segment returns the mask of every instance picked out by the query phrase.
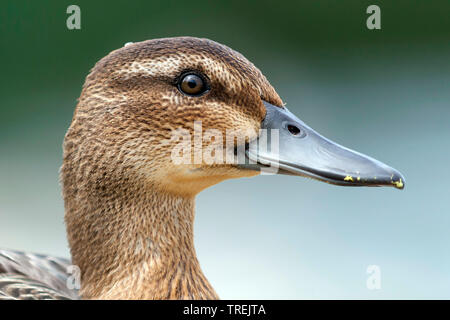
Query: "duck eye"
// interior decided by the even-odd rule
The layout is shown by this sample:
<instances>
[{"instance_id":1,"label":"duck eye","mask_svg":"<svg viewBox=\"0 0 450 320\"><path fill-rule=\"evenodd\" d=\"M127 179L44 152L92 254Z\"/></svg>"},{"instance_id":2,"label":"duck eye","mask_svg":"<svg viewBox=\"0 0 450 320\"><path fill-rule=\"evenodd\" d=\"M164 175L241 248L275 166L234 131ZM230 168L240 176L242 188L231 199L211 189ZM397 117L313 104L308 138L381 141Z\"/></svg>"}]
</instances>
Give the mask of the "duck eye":
<instances>
[{"instance_id":1,"label":"duck eye","mask_svg":"<svg viewBox=\"0 0 450 320\"><path fill-rule=\"evenodd\" d=\"M184 75L180 80L179 85L179 90L188 95L195 96L199 95L203 93L207 90L207 87L205 81L199 76L195 74L186 74L188 75Z\"/></svg>"}]
</instances>

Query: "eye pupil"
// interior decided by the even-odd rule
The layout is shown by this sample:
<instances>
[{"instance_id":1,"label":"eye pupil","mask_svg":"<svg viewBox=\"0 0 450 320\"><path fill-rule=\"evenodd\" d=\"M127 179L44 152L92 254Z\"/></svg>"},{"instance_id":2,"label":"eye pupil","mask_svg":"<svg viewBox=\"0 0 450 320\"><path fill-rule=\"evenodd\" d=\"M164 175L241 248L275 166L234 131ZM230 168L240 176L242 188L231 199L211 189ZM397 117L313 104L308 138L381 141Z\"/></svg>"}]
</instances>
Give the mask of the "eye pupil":
<instances>
[{"instance_id":1,"label":"eye pupil","mask_svg":"<svg viewBox=\"0 0 450 320\"><path fill-rule=\"evenodd\" d=\"M206 84L203 78L196 74L188 74L183 76L180 80L178 87L180 91L187 95L196 96L201 94L205 92L207 88Z\"/></svg>"},{"instance_id":2,"label":"eye pupil","mask_svg":"<svg viewBox=\"0 0 450 320\"><path fill-rule=\"evenodd\" d=\"M188 82L188 86L191 88L195 88L197 86L197 82L193 81L194 80L189 80Z\"/></svg>"}]
</instances>

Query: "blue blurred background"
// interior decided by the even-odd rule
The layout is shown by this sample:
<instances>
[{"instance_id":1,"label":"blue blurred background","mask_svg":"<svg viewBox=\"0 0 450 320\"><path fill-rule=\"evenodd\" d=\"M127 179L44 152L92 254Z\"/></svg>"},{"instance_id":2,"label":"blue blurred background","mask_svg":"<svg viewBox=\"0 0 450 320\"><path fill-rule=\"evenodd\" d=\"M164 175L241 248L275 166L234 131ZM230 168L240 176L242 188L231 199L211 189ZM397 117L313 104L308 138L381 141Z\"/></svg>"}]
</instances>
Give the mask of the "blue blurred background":
<instances>
[{"instance_id":1,"label":"blue blurred background","mask_svg":"<svg viewBox=\"0 0 450 320\"><path fill-rule=\"evenodd\" d=\"M450 298L450 187L450 124L450 3L446 1L276 1L194 1L179 1L94 1L1 1L0 13L0 247L68 256L58 172L61 163L62 141L86 75L98 59L127 42L171 36L188 35L206 37L225 44L242 53L260 68L292 111L313 128L339 143L372 156L400 170L407 179L406 188L402 192L392 188L345 188L289 176L269 176L227 181L205 191L198 196L195 241L202 268L221 298L298 299L372 299ZM80 5L82 30L66 29L66 8L71 4ZM381 7L381 30L368 30L366 8L373 3ZM381 290L369 290L366 285L368 265L378 265L381 271Z\"/></svg>"}]
</instances>

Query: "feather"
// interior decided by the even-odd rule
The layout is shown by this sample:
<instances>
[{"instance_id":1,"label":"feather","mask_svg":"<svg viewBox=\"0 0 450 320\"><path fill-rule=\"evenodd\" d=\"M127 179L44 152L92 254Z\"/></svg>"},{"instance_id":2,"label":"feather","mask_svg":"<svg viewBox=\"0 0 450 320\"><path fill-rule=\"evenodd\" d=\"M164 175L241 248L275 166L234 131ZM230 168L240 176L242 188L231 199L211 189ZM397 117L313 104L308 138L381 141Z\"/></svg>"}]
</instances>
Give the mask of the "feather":
<instances>
[{"instance_id":1,"label":"feather","mask_svg":"<svg viewBox=\"0 0 450 320\"><path fill-rule=\"evenodd\" d=\"M70 289L67 284L70 274L67 269L71 266L70 260L62 258L16 251L0 249L0 300L11 299L33 299L37 300L44 299L78 299L78 293L76 289Z\"/></svg>"}]
</instances>

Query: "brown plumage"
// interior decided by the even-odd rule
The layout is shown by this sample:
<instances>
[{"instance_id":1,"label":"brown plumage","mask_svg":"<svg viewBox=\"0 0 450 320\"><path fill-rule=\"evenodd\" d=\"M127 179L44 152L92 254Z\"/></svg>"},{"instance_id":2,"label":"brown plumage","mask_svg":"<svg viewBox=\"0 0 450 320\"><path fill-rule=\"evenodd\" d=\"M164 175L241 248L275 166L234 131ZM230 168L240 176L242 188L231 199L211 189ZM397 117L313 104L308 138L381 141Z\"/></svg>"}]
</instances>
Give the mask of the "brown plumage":
<instances>
[{"instance_id":1,"label":"brown plumage","mask_svg":"<svg viewBox=\"0 0 450 320\"><path fill-rule=\"evenodd\" d=\"M240 54L221 44L205 39L182 37L151 40L128 45L111 53L96 64L87 78L64 142L64 157L61 171L67 231L73 264L81 268L81 297L87 299L214 299L219 298L203 274L196 257L193 240L194 198L200 191L225 179L256 175L257 171L244 170L231 164L210 164L203 163L174 166L169 160L176 141L171 140L172 129L183 128L194 134L194 121L202 120L202 130L215 129L220 131L225 139L227 130L234 130L246 141L256 137L265 113L262 99L276 106L282 106L281 99L259 70ZM12 264L6 250L0 257L0 272L8 272L0 280L0 296L14 296L11 290L4 290L1 283L21 282L34 290L23 295L28 297L39 290L41 297L74 297L75 293L60 286L51 269L41 269L42 273L24 272L7 266ZM210 88L209 93L199 97L184 96L176 86L177 80L185 71L194 71L205 75ZM65 276L63 267L59 270L62 281ZM44 274L48 271L50 280L45 281ZM61 266L69 265L67 260Z\"/></svg>"}]
</instances>

